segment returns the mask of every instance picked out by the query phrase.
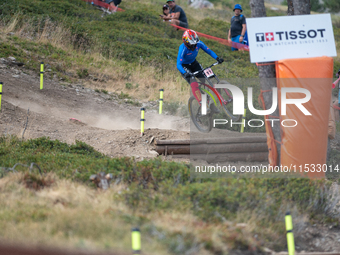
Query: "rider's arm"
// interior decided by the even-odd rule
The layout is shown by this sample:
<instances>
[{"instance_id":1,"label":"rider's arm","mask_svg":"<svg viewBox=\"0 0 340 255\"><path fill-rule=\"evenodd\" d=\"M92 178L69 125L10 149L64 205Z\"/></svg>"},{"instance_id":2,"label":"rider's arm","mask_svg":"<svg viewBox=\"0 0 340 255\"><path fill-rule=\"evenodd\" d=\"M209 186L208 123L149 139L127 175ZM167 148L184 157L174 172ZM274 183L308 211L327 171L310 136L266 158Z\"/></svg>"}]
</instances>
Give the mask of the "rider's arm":
<instances>
[{"instance_id":1,"label":"rider's arm","mask_svg":"<svg viewBox=\"0 0 340 255\"><path fill-rule=\"evenodd\" d=\"M201 41L198 43L198 46L202 49L213 58L216 59L217 59L218 56L210 49Z\"/></svg>"},{"instance_id":2,"label":"rider's arm","mask_svg":"<svg viewBox=\"0 0 340 255\"><path fill-rule=\"evenodd\" d=\"M177 59L177 68L181 73L182 74L186 73L186 72L182 65L184 54L184 46L185 48L184 44L181 44L179 48Z\"/></svg>"}]
</instances>

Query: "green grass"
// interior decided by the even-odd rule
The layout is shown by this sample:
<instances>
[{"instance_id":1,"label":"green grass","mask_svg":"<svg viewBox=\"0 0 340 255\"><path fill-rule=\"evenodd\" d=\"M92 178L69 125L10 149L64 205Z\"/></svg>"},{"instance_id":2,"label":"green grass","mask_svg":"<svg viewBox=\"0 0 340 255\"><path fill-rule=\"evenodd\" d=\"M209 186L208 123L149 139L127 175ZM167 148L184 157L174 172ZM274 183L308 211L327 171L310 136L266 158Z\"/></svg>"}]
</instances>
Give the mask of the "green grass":
<instances>
[{"instance_id":1,"label":"green grass","mask_svg":"<svg viewBox=\"0 0 340 255\"><path fill-rule=\"evenodd\" d=\"M285 240L284 215L287 210L292 210L293 217L299 218L304 217L311 222L329 222L335 220L328 215L329 210L327 196L330 182L325 180L289 179L227 178L215 179L194 179L190 177L189 167L183 163L166 162L159 159L136 162L131 158L110 158L96 151L90 146L81 142L71 145L43 138L25 141L20 141L16 138L1 137L0 142L0 158L2 175L8 175L5 169L17 163L28 164L34 162L40 166L44 173L52 173L60 178L90 185L89 176L100 171L113 173L114 181L118 180L129 188L114 196L115 203L120 203L127 208L124 216L129 223L139 224L151 234L156 224L167 233L167 239L158 241L174 254L187 251L191 246L184 245L183 249L176 253L176 245L171 249L176 233L190 242L196 242L212 253L225 249L259 249L264 246L277 250L282 250L285 246ZM218 241L202 233L207 233L225 221L240 223L246 223L248 227L242 232L222 230L221 237L226 246L221 247ZM154 215L167 215L171 218L182 213L190 217L180 224L187 224L191 232L182 231L176 232L166 219L164 222L154 221ZM27 210L25 216L19 221L26 221L34 216L38 222L45 222L50 218L46 215L47 207L37 211ZM202 231L190 223L195 217L206 224L208 230ZM33 183L42 178L32 176L24 178L26 184L28 179ZM16 220L17 214L8 214L6 220ZM74 231L82 237L82 228L75 227ZM26 172L27 168L19 166L16 170ZM253 238L254 234L258 235L258 242ZM1 207L0 213L7 207ZM103 239L107 238L104 230ZM98 228L105 228L100 224ZM66 229L60 232L67 233Z\"/></svg>"}]
</instances>

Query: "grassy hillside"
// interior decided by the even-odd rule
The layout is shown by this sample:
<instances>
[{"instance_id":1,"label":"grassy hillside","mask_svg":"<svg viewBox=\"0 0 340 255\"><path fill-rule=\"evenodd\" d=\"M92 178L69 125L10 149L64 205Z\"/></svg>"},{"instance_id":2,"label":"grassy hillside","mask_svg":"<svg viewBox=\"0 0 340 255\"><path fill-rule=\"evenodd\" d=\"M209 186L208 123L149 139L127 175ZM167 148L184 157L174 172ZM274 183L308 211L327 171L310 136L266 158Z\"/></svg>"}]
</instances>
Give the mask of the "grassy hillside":
<instances>
[{"instance_id":1,"label":"grassy hillside","mask_svg":"<svg viewBox=\"0 0 340 255\"><path fill-rule=\"evenodd\" d=\"M158 16L160 12L163 1L123 1L121 7L127 11L101 17L102 13L88 4L80 0L64 0L52 1L36 0L32 1L24 0L5 0L0 5L1 24L2 29L0 57L15 56L25 63L27 67L37 70L41 60L51 65L51 69L62 79L72 82L79 78L88 78L93 76L105 82L99 82L90 85L110 90L123 91L141 99L157 99L158 88L165 88L169 91L168 100L176 99L185 102L188 96L188 87L176 70L175 63L177 56L177 50L181 42L182 31L177 31L160 20ZM197 10L188 8L185 0L177 2L186 9L191 29L225 39L229 26L229 21L232 14L230 7L234 3L216 2L216 10ZM205 43L227 61L216 69L218 74L223 77L257 77L257 69L254 64L250 64L248 53L231 52L229 47L220 44L214 41L204 39ZM205 54L200 54L199 59L203 65L209 65L213 60ZM15 36L5 36L10 32L15 32ZM249 16L249 9L245 8L245 14ZM132 83L132 88L125 83Z\"/></svg>"},{"instance_id":2,"label":"grassy hillside","mask_svg":"<svg viewBox=\"0 0 340 255\"><path fill-rule=\"evenodd\" d=\"M325 180L315 181L304 179L263 179L247 178L191 179L187 165L171 162L165 162L158 159L138 162L128 158L112 159L100 154L84 143L71 145L42 138L22 142L15 138L1 137L0 142L1 177L0 182L0 237L7 242L19 242L103 250L115 250L130 251L130 228L136 226L141 227L144 252L148 254L228 254L232 252L246 252L262 253L264 246L277 251L286 249L284 215L287 210L292 210L296 236L303 230L305 225L317 223L330 224L338 224L335 208L327 194L330 189L330 182ZM96 192L88 179L90 175L99 171L111 172L114 176L113 187L107 192ZM39 176L37 171L29 173L26 167L17 166L16 170L22 174L12 174L7 170L16 163L29 164L34 160L47 175Z\"/></svg>"},{"instance_id":3,"label":"grassy hillside","mask_svg":"<svg viewBox=\"0 0 340 255\"><path fill-rule=\"evenodd\" d=\"M121 6L125 11L102 17L102 12L90 5L80 0L61 0L55 1L33 0L5 0L0 3L0 57L14 56L28 68L38 72L42 60L51 71L45 74L48 78L56 77L64 82L81 83L88 87L127 94L142 101L157 100L160 88L165 89L165 110L174 108L173 112L182 105L186 105L190 90L189 86L179 74L176 68L177 51L181 41L182 31L177 31L158 18L163 2L162 0L123 1ZM228 0L214 1L215 10L203 9L198 10L188 7L187 2L180 0L176 2L186 10L190 27L200 32L222 38L226 38L234 2ZM257 65L249 63L249 52L232 52L229 47L214 41L200 38L221 57L225 59L225 63L214 68L215 72L223 79L254 78L258 76ZM200 53L197 59L205 66L211 64L214 60L206 54ZM336 42L340 41L340 20L334 17L334 30ZM285 8L279 8L276 12L267 7L268 15L285 15ZM251 17L249 4L245 0L240 2L243 6L245 16ZM244 80L236 85L252 84L255 89L259 86L257 81ZM338 70L340 66L340 60L337 56L334 63L334 70ZM253 115L248 111L247 118L252 119ZM340 44L336 44L339 52ZM259 107L256 99L255 107Z\"/></svg>"}]
</instances>

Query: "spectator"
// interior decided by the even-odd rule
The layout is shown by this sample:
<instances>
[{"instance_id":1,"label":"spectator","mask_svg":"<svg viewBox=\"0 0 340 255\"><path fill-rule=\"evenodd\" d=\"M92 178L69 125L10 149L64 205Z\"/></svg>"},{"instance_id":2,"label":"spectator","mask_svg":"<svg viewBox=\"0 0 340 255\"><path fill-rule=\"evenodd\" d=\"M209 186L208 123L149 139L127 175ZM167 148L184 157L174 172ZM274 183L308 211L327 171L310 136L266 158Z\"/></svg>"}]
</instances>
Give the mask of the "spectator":
<instances>
[{"instance_id":1,"label":"spectator","mask_svg":"<svg viewBox=\"0 0 340 255\"><path fill-rule=\"evenodd\" d=\"M235 14L236 15L231 18L231 24L230 29L228 33L228 40L233 42L246 44L248 43L244 41L246 32L246 20L245 16L241 14L242 10L242 8L240 4L236 4L233 10ZM232 47L232 51L237 51L238 49Z\"/></svg>"},{"instance_id":2,"label":"spectator","mask_svg":"<svg viewBox=\"0 0 340 255\"><path fill-rule=\"evenodd\" d=\"M105 2L113 7L113 11L111 12L116 12L118 8L118 6L121 2L121 0L105 0Z\"/></svg>"},{"instance_id":3,"label":"spectator","mask_svg":"<svg viewBox=\"0 0 340 255\"><path fill-rule=\"evenodd\" d=\"M163 15L160 15L160 17L164 20L162 21L167 21L171 22L171 18L173 14L170 14L170 10L169 5L165 4L164 6L163 4ZM164 17L170 18L169 20L165 20Z\"/></svg>"},{"instance_id":4,"label":"spectator","mask_svg":"<svg viewBox=\"0 0 340 255\"><path fill-rule=\"evenodd\" d=\"M176 5L175 0L168 0L167 3L169 5L170 9L170 15L171 13L172 17L164 17L162 18L166 21L168 20L173 24L181 27L188 28L188 23L186 15L182 8L180 6Z\"/></svg>"}]
</instances>

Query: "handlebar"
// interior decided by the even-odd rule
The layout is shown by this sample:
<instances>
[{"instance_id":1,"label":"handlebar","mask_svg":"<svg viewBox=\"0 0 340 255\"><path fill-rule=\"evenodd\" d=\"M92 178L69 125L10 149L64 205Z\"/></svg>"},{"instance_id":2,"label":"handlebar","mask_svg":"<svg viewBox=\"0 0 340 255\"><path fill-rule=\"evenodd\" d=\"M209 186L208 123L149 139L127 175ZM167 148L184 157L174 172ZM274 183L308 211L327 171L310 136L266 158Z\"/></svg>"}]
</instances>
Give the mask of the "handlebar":
<instances>
[{"instance_id":1,"label":"handlebar","mask_svg":"<svg viewBox=\"0 0 340 255\"><path fill-rule=\"evenodd\" d=\"M198 74L203 72L204 70L212 67L219 64L217 61L216 63L212 64L212 65L201 70L197 71L193 73L192 72L192 76L196 76Z\"/></svg>"}]
</instances>

